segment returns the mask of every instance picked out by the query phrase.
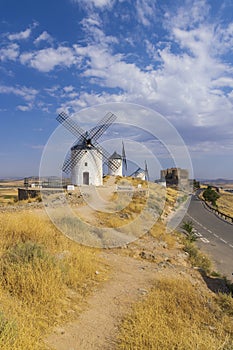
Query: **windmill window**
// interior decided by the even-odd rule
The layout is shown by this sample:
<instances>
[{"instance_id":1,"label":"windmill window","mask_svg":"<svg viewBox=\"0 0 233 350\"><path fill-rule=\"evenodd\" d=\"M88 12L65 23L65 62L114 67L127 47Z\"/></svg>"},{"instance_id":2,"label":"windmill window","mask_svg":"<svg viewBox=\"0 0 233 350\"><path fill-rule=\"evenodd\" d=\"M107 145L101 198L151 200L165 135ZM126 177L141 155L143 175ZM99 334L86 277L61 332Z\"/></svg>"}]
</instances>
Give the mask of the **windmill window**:
<instances>
[{"instance_id":1,"label":"windmill window","mask_svg":"<svg viewBox=\"0 0 233 350\"><path fill-rule=\"evenodd\" d=\"M89 165L87 164L89 163L85 162L85 166Z\"/></svg>"}]
</instances>

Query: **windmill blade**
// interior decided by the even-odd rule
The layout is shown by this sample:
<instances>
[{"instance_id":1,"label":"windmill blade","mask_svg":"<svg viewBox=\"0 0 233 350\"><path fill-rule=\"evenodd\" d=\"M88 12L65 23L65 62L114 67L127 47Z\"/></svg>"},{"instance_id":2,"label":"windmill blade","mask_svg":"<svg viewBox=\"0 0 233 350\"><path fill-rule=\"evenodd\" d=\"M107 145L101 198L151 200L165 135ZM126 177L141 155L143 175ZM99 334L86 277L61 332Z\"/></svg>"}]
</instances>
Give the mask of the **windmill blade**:
<instances>
[{"instance_id":1,"label":"windmill blade","mask_svg":"<svg viewBox=\"0 0 233 350\"><path fill-rule=\"evenodd\" d=\"M143 171L143 169L139 167L133 172L133 173L128 176L132 177L136 177L134 176L138 173L137 172L141 171L139 172Z\"/></svg>"},{"instance_id":2,"label":"windmill blade","mask_svg":"<svg viewBox=\"0 0 233 350\"><path fill-rule=\"evenodd\" d=\"M149 174L146 160L145 162L145 180L149 181Z\"/></svg>"},{"instance_id":3,"label":"windmill blade","mask_svg":"<svg viewBox=\"0 0 233 350\"><path fill-rule=\"evenodd\" d=\"M78 163L86 152L85 150L81 150L74 153L73 152L73 157L70 155L66 160L64 163L63 168L62 168L64 172L69 173ZM112 170L117 170L120 165L119 163L114 161L115 160L109 160L110 156L110 155L106 150L99 146L94 148L97 149L98 152L96 153L99 158L104 158L104 162L108 161L108 164Z\"/></svg>"},{"instance_id":4,"label":"windmill blade","mask_svg":"<svg viewBox=\"0 0 233 350\"><path fill-rule=\"evenodd\" d=\"M80 152L73 153L73 158L70 153L69 157L65 160L62 170L66 173L69 173L78 163L81 159L85 153L85 151L83 150L78 151Z\"/></svg>"},{"instance_id":5,"label":"windmill blade","mask_svg":"<svg viewBox=\"0 0 233 350\"><path fill-rule=\"evenodd\" d=\"M91 146L98 150L97 153L102 160L103 157L105 162L108 161L111 168L115 171L119 166L119 164L113 160L109 160L110 154L106 150L99 146L99 145L96 141L107 129L115 120L117 116L110 112L105 115L97 125L97 126L91 129L89 133L85 132L82 128L78 126L76 122L72 119L63 111L56 117L57 121L61 123L68 130L75 136L78 138L78 142L75 144L78 145L84 143L90 147ZM86 150L81 150L76 153L74 153L67 158L64 163L62 168L64 172L70 172L74 166L76 166L79 161L82 157Z\"/></svg>"},{"instance_id":6,"label":"windmill blade","mask_svg":"<svg viewBox=\"0 0 233 350\"><path fill-rule=\"evenodd\" d=\"M122 156L123 164L125 168L126 172L127 170L127 163L125 150L123 140L122 143Z\"/></svg>"},{"instance_id":7,"label":"windmill blade","mask_svg":"<svg viewBox=\"0 0 233 350\"><path fill-rule=\"evenodd\" d=\"M80 139L80 141L85 141L86 139L86 133L74 120L69 117L69 115L64 112L62 112L57 116L56 120L62 124L66 129L72 133L72 134Z\"/></svg>"},{"instance_id":8,"label":"windmill blade","mask_svg":"<svg viewBox=\"0 0 233 350\"><path fill-rule=\"evenodd\" d=\"M110 159L110 155L111 156L103 147L101 147L97 144L96 143L95 147L98 151L98 153L97 153L99 157L104 158L104 163L106 163L107 162L109 167L114 171L118 169L120 165L120 164L112 159Z\"/></svg>"},{"instance_id":9,"label":"windmill blade","mask_svg":"<svg viewBox=\"0 0 233 350\"><path fill-rule=\"evenodd\" d=\"M96 144L94 142L103 135L103 134L116 119L118 117L109 111L94 128L90 130L89 134L88 132L88 137L92 140L92 144Z\"/></svg>"}]
</instances>

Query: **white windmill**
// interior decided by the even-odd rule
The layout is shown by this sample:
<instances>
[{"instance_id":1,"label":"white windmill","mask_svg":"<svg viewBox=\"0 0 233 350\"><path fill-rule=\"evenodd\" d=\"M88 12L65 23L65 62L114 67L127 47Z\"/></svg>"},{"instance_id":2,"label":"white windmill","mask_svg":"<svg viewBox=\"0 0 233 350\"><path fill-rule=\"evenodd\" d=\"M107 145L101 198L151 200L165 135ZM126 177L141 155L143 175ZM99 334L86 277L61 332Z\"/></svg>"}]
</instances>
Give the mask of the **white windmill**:
<instances>
[{"instance_id":1,"label":"white windmill","mask_svg":"<svg viewBox=\"0 0 233 350\"><path fill-rule=\"evenodd\" d=\"M127 171L127 164L125 151L124 144L122 141L122 155L118 154L116 151L110 156L108 164L108 174L112 176L123 176L123 166ZM113 162L116 166L114 168L112 165Z\"/></svg>"},{"instance_id":2,"label":"white windmill","mask_svg":"<svg viewBox=\"0 0 233 350\"><path fill-rule=\"evenodd\" d=\"M145 160L145 169L140 168L140 167L130 175L130 176L134 178L138 178L145 181L149 181L149 174L147 164Z\"/></svg>"},{"instance_id":3,"label":"white windmill","mask_svg":"<svg viewBox=\"0 0 233 350\"><path fill-rule=\"evenodd\" d=\"M65 113L61 112L56 119L74 135L78 138L76 143L71 149L71 153L64 163L63 167L63 171L67 173L71 173L71 180L73 185L79 185L77 186L88 185L101 186L103 182L103 161L108 161L108 166L116 170L119 165L113 161L109 160L110 156L107 151L102 148L97 142L97 139L100 138L110 125L114 122L117 117L110 112L93 128L88 132L79 127L76 122Z\"/></svg>"}]
</instances>

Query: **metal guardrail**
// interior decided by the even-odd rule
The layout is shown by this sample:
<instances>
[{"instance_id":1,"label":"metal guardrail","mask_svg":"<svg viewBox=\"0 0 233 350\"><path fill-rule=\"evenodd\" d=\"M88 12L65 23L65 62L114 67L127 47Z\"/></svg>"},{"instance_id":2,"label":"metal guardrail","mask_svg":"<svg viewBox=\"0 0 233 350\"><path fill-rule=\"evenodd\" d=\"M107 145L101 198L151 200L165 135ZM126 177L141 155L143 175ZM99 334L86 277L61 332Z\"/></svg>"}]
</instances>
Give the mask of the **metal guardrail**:
<instances>
[{"instance_id":1,"label":"metal guardrail","mask_svg":"<svg viewBox=\"0 0 233 350\"><path fill-rule=\"evenodd\" d=\"M206 202L200 195L198 196L200 200L202 200L207 207L213 212L221 218L226 221L232 224L233 224L233 217L230 216L220 211L216 208L212 206L207 202Z\"/></svg>"}]
</instances>

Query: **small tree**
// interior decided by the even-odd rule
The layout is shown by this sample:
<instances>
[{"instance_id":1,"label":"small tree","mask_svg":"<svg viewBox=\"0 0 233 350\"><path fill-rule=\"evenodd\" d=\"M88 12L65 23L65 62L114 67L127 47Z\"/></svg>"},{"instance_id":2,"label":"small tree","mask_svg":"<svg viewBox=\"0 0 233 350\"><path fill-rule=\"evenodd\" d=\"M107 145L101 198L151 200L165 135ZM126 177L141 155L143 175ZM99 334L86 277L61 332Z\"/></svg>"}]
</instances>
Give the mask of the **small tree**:
<instances>
[{"instance_id":1,"label":"small tree","mask_svg":"<svg viewBox=\"0 0 233 350\"><path fill-rule=\"evenodd\" d=\"M208 186L206 190L204 190L203 195L204 199L209 202L214 206L217 206L216 202L217 200L220 196L218 193L209 186Z\"/></svg>"},{"instance_id":2,"label":"small tree","mask_svg":"<svg viewBox=\"0 0 233 350\"><path fill-rule=\"evenodd\" d=\"M194 231L193 222L191 221L184 221L182 226L181 226L182 228L185 232L189 241L192 242L196 241L197 239L197 238L194 233Z\"/></svg>"},{"instance_id":3,"label":"small tree","mask_svg":"<svg viewBox=\"0 0 233 350\"><path fill-rule=\"evenodd\" d=\"M196 190L200 188L200 182L195 179L193 181L193 186L194 190Z\"/></svg>"}]
</instances>

